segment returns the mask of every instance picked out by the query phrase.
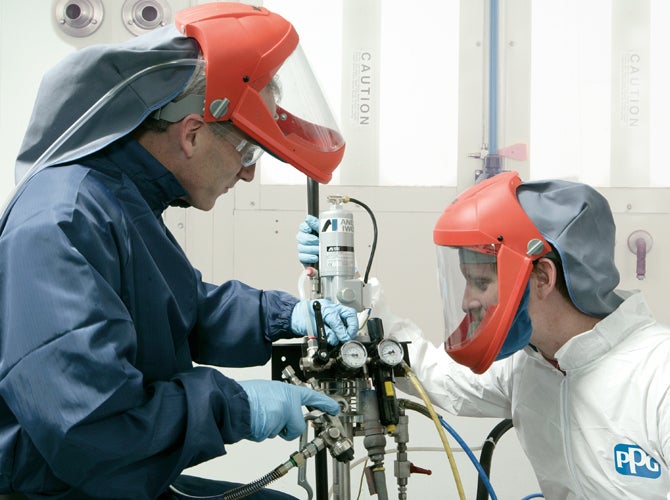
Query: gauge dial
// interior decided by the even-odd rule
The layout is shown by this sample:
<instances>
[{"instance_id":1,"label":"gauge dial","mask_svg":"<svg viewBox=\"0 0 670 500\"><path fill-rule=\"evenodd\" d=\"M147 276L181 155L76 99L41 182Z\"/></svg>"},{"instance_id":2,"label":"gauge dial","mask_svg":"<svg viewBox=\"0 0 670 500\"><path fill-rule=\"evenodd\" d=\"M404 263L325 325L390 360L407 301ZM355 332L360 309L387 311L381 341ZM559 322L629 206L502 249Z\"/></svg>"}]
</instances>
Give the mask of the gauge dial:
<instances>
[{"instance_id":1,"label":"gauge dial","mask_svg":"<svg viewBox=\"0 0 670 500\"><path fill-rule=\"evenodd\" d=\"M357 341L348 341L341 346L339 357L341 362L347 367L353 369L357 369L363 367L367 360L367 351L364 345Z\"/></svg>"},{"instance_id":2,"label":"gauge dial","mask_svg":"<svg viewBox=\"0 0 670 500\"><path fill-rule=\"evenodd\" d=\"M377 346L378 353L381 361L390 366L395 366L402 362L404 355L403 349L400 343L392 339L382 339Z\"/></svg>"}]
</instances>

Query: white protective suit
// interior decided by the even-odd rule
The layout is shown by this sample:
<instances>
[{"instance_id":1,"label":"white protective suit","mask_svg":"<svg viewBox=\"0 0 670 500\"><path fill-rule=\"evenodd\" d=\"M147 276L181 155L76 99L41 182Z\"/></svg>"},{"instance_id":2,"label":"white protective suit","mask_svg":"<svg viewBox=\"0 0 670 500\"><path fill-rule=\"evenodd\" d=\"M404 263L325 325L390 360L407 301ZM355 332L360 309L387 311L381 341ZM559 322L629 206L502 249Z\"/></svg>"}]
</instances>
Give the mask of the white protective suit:
<instances>
[{"instance_id":1,"label":"white protective suit","mask_svg":"<svg viewBox=\"0 0 670 500\"><path fill-rule=\"evenodd\" d=\"M412 322L395 317L384 307L374 312L382 317L387 334L399 340L409 340L410 364L434 404L455 415L486 417L511 418L521 444L533 466L543 494L548 499L670 499L670 330L656 322L641 293L636 293L628 297L620 307L589 331L571 339L556 354L562 373L530 347L494 364L483 375L476 375L468 368L454 362L441 347L428 342ZM414 393L412 388L399 379L399 389Z\"/></svg>"}]
</instances>

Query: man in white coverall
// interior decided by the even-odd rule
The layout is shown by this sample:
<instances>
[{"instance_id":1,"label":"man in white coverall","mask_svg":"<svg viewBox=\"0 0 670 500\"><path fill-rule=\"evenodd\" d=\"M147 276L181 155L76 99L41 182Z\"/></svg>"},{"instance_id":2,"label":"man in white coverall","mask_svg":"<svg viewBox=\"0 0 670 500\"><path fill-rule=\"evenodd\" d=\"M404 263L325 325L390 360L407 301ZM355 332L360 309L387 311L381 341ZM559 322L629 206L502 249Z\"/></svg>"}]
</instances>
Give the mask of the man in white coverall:
<instances>
[{"instance_id":1,"label":"man in white coverall","mask_svg":"<svg viewBox=\"0 0 670 500\"><path fill-rule=\"evenodd\" d=\"M434 229L446 326L446 344L438 348L426 341L411 321L382 317L387 334L412 341L409 347L412 367L434 403L451 413L463 416L511 418L522 446L532 464L544 496L549 499L670 498L670 330L656 322L642 294L614 291L620 279L614 263L615 224L607 202L596 190L584 184L555 180L522 183L515 172L506 172L482 182L464 192L443 212ZM301 262L307 261L313 241L306 238L305 221L298 236Z\"/></svg>"}]
</instances>

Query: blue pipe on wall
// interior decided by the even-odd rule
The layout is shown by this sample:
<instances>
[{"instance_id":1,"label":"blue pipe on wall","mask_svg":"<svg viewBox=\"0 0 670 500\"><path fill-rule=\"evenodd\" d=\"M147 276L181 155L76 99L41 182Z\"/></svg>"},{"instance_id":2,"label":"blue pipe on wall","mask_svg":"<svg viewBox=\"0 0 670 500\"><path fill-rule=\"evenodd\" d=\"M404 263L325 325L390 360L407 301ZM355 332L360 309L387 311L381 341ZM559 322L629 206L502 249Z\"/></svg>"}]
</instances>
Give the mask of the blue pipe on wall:
<instances>
[{"instance_id":1,"label":"blue pipe on wall","mask_svg":"<svg viewBox=\"0 0 670 500\"><path fill-rule=\"evenodd\" d=\"M497 154L498 150L498 80L499 48L499 4L498 0L490 0L489 27L489 101L488 154Z\"/></svg>"},{"instance_id":2,"label":"blue pipe on wall","mask_svg":"<svg viewBox=\"0 0 670 500\"><path fill-rule=\"evenodd\" d=\"M487 153L483 160L483 169L476 174L476 182L492 177L502 171L503 158L498 154L498 76L499 54L499 7L498 0L489 0L489 52L488 99L488 138Z\"/></svg>"}]
</instances>

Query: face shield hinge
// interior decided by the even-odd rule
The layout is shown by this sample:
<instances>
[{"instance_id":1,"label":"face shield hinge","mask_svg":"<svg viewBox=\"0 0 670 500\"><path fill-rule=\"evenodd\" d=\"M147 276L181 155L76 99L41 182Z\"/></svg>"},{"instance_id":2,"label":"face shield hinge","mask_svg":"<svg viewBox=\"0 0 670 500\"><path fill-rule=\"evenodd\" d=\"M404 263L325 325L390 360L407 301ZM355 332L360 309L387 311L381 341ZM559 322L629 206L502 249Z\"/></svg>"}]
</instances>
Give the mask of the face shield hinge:
<instances>
[{"instance_id":1,"label":"face shield hinge","mask_svg":"<svg viewBox=\"0 0 670 500\"><path fill-rule=\"evenodd\" d=\"M537 239L531 239L527 244L527 255L532 256L541 254L544 249L544 244L541 240Z\"/></svg>"},{"instance_id":2,"label":"face shield hinge","mask_svg":"<svg viewBox=\"0 0 670 500\"><path fill-rule=\"evenodd\" d=\"M212 102L209 107L210 112L215 119L219 119L219 118L227 113L228 107L230 102L228 98L222 99L217 99Z\"/></svg>"}]
</instances>

